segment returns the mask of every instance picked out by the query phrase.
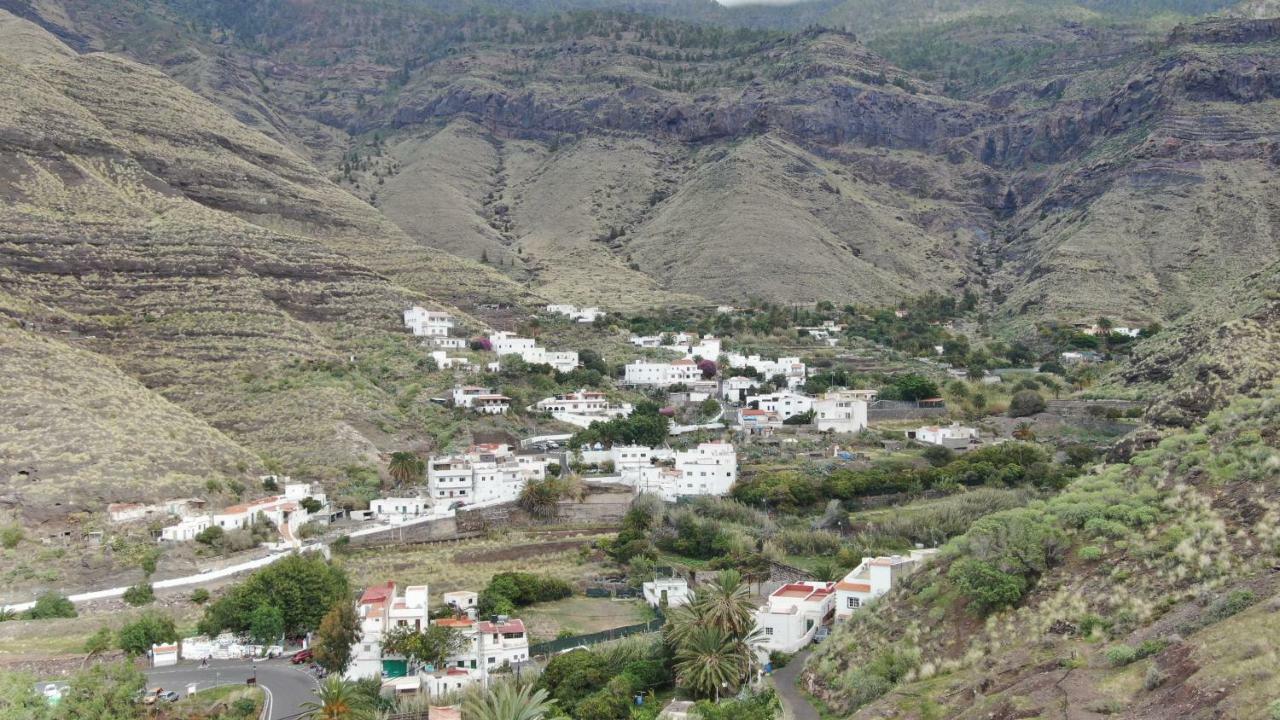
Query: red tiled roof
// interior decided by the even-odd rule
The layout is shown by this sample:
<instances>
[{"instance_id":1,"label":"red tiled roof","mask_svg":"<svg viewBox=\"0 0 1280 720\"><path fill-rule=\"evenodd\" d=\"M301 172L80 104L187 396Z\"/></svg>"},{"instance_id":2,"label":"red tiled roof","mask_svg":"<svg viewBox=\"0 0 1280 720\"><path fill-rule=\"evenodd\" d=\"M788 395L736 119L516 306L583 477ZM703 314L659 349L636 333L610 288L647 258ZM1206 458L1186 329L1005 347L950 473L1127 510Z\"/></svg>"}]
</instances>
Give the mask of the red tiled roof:
<instances>
[{"instance_id":1,"label":"red tiled roof","mask_svg":"<svg viewBox=\"0 0 1280 720\"><path fill-rule=\"evenodd\" d=\"M859 583L842 581L836 584L837 590L842 590L858 592L870 592L870 583Z\"/></svg>"},{"instance_id":2,"label":"red tiled roof","mask_svg":"<svg viewBox=\"0 0 1280 720\"><path fill-rule=\"evenodd\" d=\"M395 589L395 582L389 580L382 584L367 587L362 594L359 603L362 604L371 604L383 602L394 595Z\"/></svg>"}]
</instances>

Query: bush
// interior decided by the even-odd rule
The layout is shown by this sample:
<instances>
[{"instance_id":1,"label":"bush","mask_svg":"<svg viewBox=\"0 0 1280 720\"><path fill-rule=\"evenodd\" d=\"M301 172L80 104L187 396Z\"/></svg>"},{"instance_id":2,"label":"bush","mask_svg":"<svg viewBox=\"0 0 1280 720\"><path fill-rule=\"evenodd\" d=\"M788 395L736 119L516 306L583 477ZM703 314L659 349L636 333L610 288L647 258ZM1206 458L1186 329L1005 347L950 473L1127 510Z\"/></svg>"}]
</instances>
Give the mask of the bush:
<instances>
[{"instance_id":1,"label":"bush","mask_svg":"<svg viewBox=\"0 0 1280 720\"><path fill-rule=\"evenodd\" d=\"M494 575L487 586L480 594L478 605L480 614L510 614L514 608L528 605L539 602L553 601L571 596L573 592L572 587L564 581L553 577L521 572L505 572Z\"/></svg>"},{"instance_id":2,"label":"bush","mask_svg":"<svg viewBox=\"0 0 1280 720\"><path fill-rule=\"evenodd\" d=\"M1091 545L1080 548L1077 553L1078 556L1081 560L1089 562L1094 562L1102 558L1103 552L1100 547Z\"/></svg>"},{"instance_id":3,"label":"bush","mask_svg":"<svg viewBox=\"0 0 1280 720\"><path fill-rule=\"evenodd\" d=\"M1147 691L1153 690L1160 686L1168 679L1168 675L1162 671L1157 665L1153 664L1148 668L1144 677L1143 686Z\"/></svg>"},{"instance_id":4,"label":"bush","mask_svg":"<svg viewBox=\"0 0 1280 720\"><path fill-rule=\"evenodd\" d=\"M197 630L202 634L213 636L225 630L240 632L248 631L252 611L265 604L277 607L283 615L285 635L297 635L315 630L326 613L339 600L347 601L350 595L347 577L342 569L315 555L292 555L259 570L231 588L221 597L206 606Z\"/></svg>"},{"instance_id":5,"label":"bush","mask_svg":"<svg viewBox=\"0 0 1280 720\"><path fill-rule=\"evenodd\" d=\"M1280 699L1278 699L1269 704L1268 711L1270 720L1280 720Z\"/></svg>"},{"instance_id":6,"label":"bush","mask_svg":"<svg viewBox=\"0 0 1280 720\"><path fill-rule=\"evenodd\" d=\"M0 546L6 549L14 549L24 539L24 531L20 526L15 524L6 526L0 529Z\"/></svg>"},{"instance_id":7,"label":"bush","mask_svg":"<svg viewBox=\"0 0 1280 720\"><path fill-rule=\"evenodd\" d=\"M1138 659L1138 651L1129 645L1121 644L1110 647L1105 653L1108 663L1114 667L1121 667L1129 664Z\"/></svg>"},{"instance_id":8,"label":"bush","mask_svg":"<svg viewBox=\"0 0 1280 720\"><path fill-rule=\"evenodd\" d=\"M32 608L27 611L27 618L34 619L71 618L77 617L77 612L73 603L66 597L53 592L49 592L39 597Z\"/></svg>"},{"instance_id":9,"label":"bush","mask_svg":"<svg viewBox=\"0 0 1280 720\"><path fill-rule=\"evenodd\" d=\"M1033 390L1021 390L1014 394L1009 404L1008 413L1009 417L1024 417L1036 414L1044 411L1046 407L1045 399L1037 392Z\"/></svg>"},{"instance_id":10,"label":"bush","mask_svg":"<svg viewBox=\"0 0 1280 720\"><path fill-rule=\"evenodd\" d=\"M1249 590L1238 590L1230 593L1225 597L1214 603L1205 613L1205 624L1210 624L1224 620L1246 609L1255 603L1257 599L1255 594Z\"/></svg>"},{"instance_id":11,"label":"bush","mask_svg":"<svg viewBox=\"0 0 1280 720\"><path fill-rule=\"evenodd\" d=\"M127 589L123 594L123 600L130 605L136 607L146 605L154 602L155 598L153 587L150 583L142 582Z\"/></svg>"},{"instance_id":12,"label":"bush","mask_svg":"<svg viewBox=\"0 0 1280 720\"><path fill-rule=\"evenodd\" d=\"M193 590L190 596L190 599L194 604L201 605L207 602L210 598L210 594L208 590L204 588L198 588Z\"/></svg>"},{"instance_id":13,"label":"bush","mask_svg":"<svg viewBox=\"0 0 1280 720\"><path fill-rule=\"evenodd\" d=\"M948 578L967 599L981 612L988 612L1016 604L1021 599L1027 588L1027 580L1021 576L1003 571L986 562L970 558L963 558L954 562L948 574Z\"/></svg>"},{"instance_id":14,"label":"bush","mask_svg":"<svg viewBox=\"0 0 1280 720\"><path fill-rule=\"evenodd\" d=\"M221 526L213 525L201 531L193 537L199 543L210 546L215 546L224 538L225 530Z\"/></svg>"}]
</instances>

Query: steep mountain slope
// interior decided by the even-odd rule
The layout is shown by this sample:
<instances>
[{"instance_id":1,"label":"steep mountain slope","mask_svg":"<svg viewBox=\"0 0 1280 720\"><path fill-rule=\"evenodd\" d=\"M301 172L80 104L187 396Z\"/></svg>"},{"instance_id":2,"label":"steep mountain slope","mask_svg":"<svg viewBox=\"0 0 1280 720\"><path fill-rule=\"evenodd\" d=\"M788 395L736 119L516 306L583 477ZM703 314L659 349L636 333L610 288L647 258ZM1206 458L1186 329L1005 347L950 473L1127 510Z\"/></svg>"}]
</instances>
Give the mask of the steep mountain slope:
<instances>
[{"instance_id":1,"label":"steep mountain slope","mask_svg":"<svg viewBox=\"0 0 1280 720\"><path fill-rule=\"evenodd\" d=\"M1280 450L1280 388L1257 387L1257 398L1238 398L1192 430L1176 431L1124 464L1107 465L1073 482L1061 495L1025 508L988 515L943 550L935 562L833 632L807 665L808 687L842 716L857 718L1086 718L1262 718L1280 694L1274 663L1280 648L1280 573L1275 562L1280 549Z\"/></svg>"},{"instance_id":2,"label":"steep mountain slope","mask_svg":"<svg viewBox=\"0 0 1280 720\"><path fill-rule=\"evenodd\" d=\"M887 301L929 289L992 288L1003 328L1023 335L1045 320L1074 321L1103 314L1134 322L1169 321L1211 298L1216 288L1277 257L1269 179L1278 133L1271 79L1279 62L1267 23L1192 26L1161 40L1165 24L1137 22L1143 12L1191 13L1218 9L1222 3L1082 4L1050 11L1043 3L949 3L919 13L895 6L882 24L899 30L922 16L975 47L1010 47L1015 53L999 75L977 82L934 72L926 55L910 59L931 81L905 74L843 32L806 32L793 35L686 25L659 18L603 13L502 13L459 15L453 6L429 3L261 4L123 3L150 24L117 22L95 3L45 0L47 24L132 52L321 162L353 193L377 206L414 241L480 260L555 297L633 307L665 302L738 299ZM403 256L388 252L376 267L401 281ZM606 268L609 284L583 282ZM777 268L809 280L790 283ZM1023 40L1045 49L1021 51Z\"/></svg>"},{"instance_id":3,"label":"steep mountain slope","mask_svg":"<svg viewBox=\"0 0 1280 720\"><path fill-rule=\"evenodd\" d=\"M424 295L396 284L337 250L357 252L373 263L394 261L401 280L483 302L492 291L508 304L525 296L500 275L414 244L374 211L324 180L307 163L156 71L112 55L76 53L28 23L0 13L0 159L0 291L14 344L6 359L6 397L28 414L7 419L41 433L25 437L23 449L6 448L4 480L16 482L19 469L41 480L33 488L6 488L6 493L63 493L77 487L76 508L94 507L133 492L139 499L272 467L328 479L352 463L370 463L398 439L418 433L424 417L441 410L378 383L383 368L361 367L365 352L395 350L408 362L415 356L398 326L400 311L409 301L428 302ZM79 416L87 422L75 448L61 430ZM82 385L76 400L56 403L52 395ZM67 408L56 422L33 408ZM39 363L22 361L39 352L48 353Z\"/></svg>"}]
</instances>

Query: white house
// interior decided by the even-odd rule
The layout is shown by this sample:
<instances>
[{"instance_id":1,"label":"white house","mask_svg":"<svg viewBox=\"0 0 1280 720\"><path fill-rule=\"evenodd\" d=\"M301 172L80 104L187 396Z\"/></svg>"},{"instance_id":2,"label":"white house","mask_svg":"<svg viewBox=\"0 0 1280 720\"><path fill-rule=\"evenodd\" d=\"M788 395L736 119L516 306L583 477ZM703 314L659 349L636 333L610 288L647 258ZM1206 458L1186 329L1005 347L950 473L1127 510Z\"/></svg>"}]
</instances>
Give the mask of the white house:
<instances>
[{"instance_id":1,"label":"white house","mask_svg":"<svg viewBox=\"0 0 1280 720\"><path fill-rule=\"evenodd\" d=\"M468 408L476 412L484 414L506 414L510 408L510 398L497 393L490 389L476 386L456 386L452 392L452 399L455 407Z\"/></svg>"},{"instance_id":2,"label":"white house","mask_svg":"<svg viewBox=\"0 0 1280 720\"><path fill-rule=\"evenodd\" d=\"M739 427L744 431L755 434L766 434L773 429L781 426L782 422L776 413L753 408L745 408L738 411Z\"/></svg>"},{"instance_id":3,"label":"white house","mask_svg":"<svg viewBox=\"0 0 1280 720\"><path fill-rule=\"evenodd\" d=\"M457 613L474 614L478 605L478 593L471 591L453 591L442 594L442 600L445 605L453 607Z\"/></svg>"},{"instance_id":4,"label":"white house","mask_svg":"<svg viewBox=\"0 0 1280 720\"><path fill-rule=\"evenodd\" d=\"M820 432L853 433L859 432L868 426L868 403L864 392L855 390L833 390L826 393L813 403L815 428Z\"/></svg>"},{"instance_id":5,"label":"white house","mask_svg":"<svg viewBox=\"0 0 1280 720\"><path fill-rule=\"evenodd\" d=\"M770 379L780 375L786 379L788 387L794 388L804 383L807 375L807 369L804 363L800 361L799 357L785 357L774 360L765 359L758 355L745 356L739 353L728 353L726 357L731 368L738 368L751 367L763 378Z\"/></svg>"},{"instance_id":6,"label":"white house","mask_svg":"<svg viewBox=\"0 0 1280 720\"><path fill-rule=\"evenodd\" d=\"M196 536L208 528L214 522L208 514L199 516L191 516L183 518L178 524L166 527L161 529L161 541L168 542L186 542L195 540Z\"/></svg>"},{"instance_id":7,"label":"white house","mask_svg":"<svg viewBox=\"0 0 1280 720\"><path fill-rule=\"evenodd\" d=\"M544 456L516 455L507 445L495 444L475 445L463 454L431 457L427 464L428 496L436 501L456 499L468 504L511 501L517 499L527 481L544 479L547 462Z\"/></svg>"},{"instance_id":8,"label":"white house","mask_svg":"<svg viewBox=\"0 0 1280 720\"><path fill-rule=\"evenodd\" d=\"M624 384L635 386L669 387L678 384L690 384L702 379L701 371L692 359L683 358L669 363L644 360L637 360L626 365L624 371Z\"/></svg>"},{"instance_id":9,"label":"white house","mask_svg":"<svg viewBox=\"0 0 1280 720\"><path fill-rule=\"evenodd\" d=\"M196 498L177 498L150 504L138 503L112 503L107 506L108 520L113 523L124 523L133 522L153 516L175 516L184 518L203 509L205 505L205 500Z\"/></svg>"},{"instance_id":10,"label":"white house","mask_svg":"<svg viewBox=\"0 0 1280 720\"><path fill-rule=\"evenodd\" d=\"M760 381L753 378L742 376L733 376L721 380L719 396L724 400L736 403L744 402L750 391L759 387Z\"/></svg>"},{"instance_id":11,"label":"white house","mask_svg":"<svg viewBox=\"0 0 1280 720\"><path fill-rule=\"evenodd\" d=\"M428 589L426 585L406 587L401 595L394 580L365 589L356 604L356 612L362 635L353 648L352 661L346 672L347 679L380 678L384 675L405 675L407 663L403 657L383 654L382 643L383 636L395 627L406 626L419 630L429 625Z\"/></svg>"},{"instance_id":12,"label":"white house","mask_svg":"<svg viewBox=\"0 0 1280 720\"><path fill-rule=\"evenodd\" d=\"M693 449L675 452L675 470L679 473L678 484L674 491L675 497L702 495L721 496L727 494L736 481L737 474L736 451L732 444L720 442L701 443Z\"/></svg>"},{"instance_id":13,"label":"white house","mask_svg":"<svg viewBox=\"0 0 1280 720\"><path fill-rule=\"evenodd\" d=\"M550 304L546 306L547 313L564 315L572 320L582 323L589 323L594 322L598 317L603 317L607 314L598 307L586 307L582 308L569 304Z\"/></svg>"},{"instance_id":14,"label":"white house","mask_svg":"<svg viewBox=\"0 0 1280 720\"><path fill-rule=\"evenodd\" d=\"M445 350L431 351L430 355L435 362L438 369L444 370L451 369L474 370L475 368L468 358L459 356L450 357Z\"/></svg>"},{"instance_id":15,"label":"white house","mask_svg":"<svg viewBox=\"0 0 1280 720\"><path fill-rule=\"evenodd\" d=\"M456 629L467 639L463 650L447 659L446 666L449 670L467 670L473 682L481 679L489 673L506 666L527 662L529 658L529 637L522 620L497 615L497 621L479 620L461 617L437 619L433 624Z\"/></svg>"},{"instance_id":16,"label":"white house","mask_svg":"<svg viewBox=\"0 0 1280 720\"><path fill-rule=\"evenodd\" d=\"M721 352L721 340L712 335L705 335L700 338L681 333L672 339L671 343L662 347L667 349L682 353L689 358L699 357L716 361Z\"/></svg>"},{"instance_id":17,"label":"white house","mask_svg":"<svg viewBox=\"0 0 1280 720\"><path fill-rule=\"evenodd\" d=\"M964 449L978 442L981 436L977 429L970 427L962 426L958 423L953 423L948 426L923 426L914 430L906 431L906 438L930 444L937 445L953 449Z\"/></svg>"},{"instance_id":18,"label":"white house","mask_svg":"<svg viewBox=\"0 0 1280 720\"><path fill-rule=\"evenodd\" d=\"M493 352L500 357L507 355L517 355L525 362L531 364L546 364L561 372L570 372L579 365L578 353L571 351L553 352L538 346L535 340L521 337L509 332L498 332L489 337Z\"/></svg>"},{"instance_id":19,"label":"white house","mask_svg":"<svg viewBox=\"0 0 1280 720\"><path fill-rule=\"evenodd\" d=\"M583 462L588 464L613 463L616 475L608 480L632 486L636 492L653 494L672 502L681 497L704 495L722 496L728 493L737 478L736 450L732 444L719 442L702 443L690 450L673 452L669 449L654 449L643 446L615 446L608 450L584 450L581 454Z\"/></svg>"},{"instance_id":20,"label":"white house","mask_svg":"<svg viewBox=\"0 0 1280 720\"><path fill-rule=\"evenodd\" d=\"M376 519L394 523L407 521L430 513L432 504L429 499L419 496L393 497L381 498L370 501L370 510Z\"/></svg>"},{"instance_id":21,"label":"white house","mask_svg":"<svg viewBox=\"0 0 1280 720\"><path fill-rule=\"evenodd\" d=\"M805 414L814 408L814 398L788 389L778 392L760 395L748 396L745 401L747 406L775 414L782 420L798 415Z\"/></svg>"},{"instance_id":22,"label":"white house","mask_svg":"<svg viewBox=\"0 0 1280 720\"><path fill-rule=\"evenodd\" d=\"M756 624L761 633L760 647L767 651L777 651L787 653L797 652L810 643L817 629L834 608L835 594L835 583L810 581L785 584L770 594L765 604L755 612Z\"/></svg>"},{"instance_id":23,"label":"white house","mask_svg":"<svg viewBox=\"0 0 1280 720\"><path fill-rule=\"evenodd\" d=\"M432 336L423 344L429 344L432 346L443 349L464 349L468 346L468 342L465 338L457 337L450 337Z\"/></svg>"},{"instance_id":24,"label":"white house","mask_svg":"<svg viewBox=\"0 0 1280 720\"><path fill-rule=\"evenodd\" d=\"M417 336L440 337L447 337L455 324L454 318L447 313L427 310L421 307L415 306L404 311L404 324Z\"/></svg>"},{"instance_id":25,"label":"white house","mask_svg":"<svg viewBox=\"0 0 1280 720\"><path fill-rule=\"evenodd\" d=\"M837 620L845 619L874 599L888 592L898 580L919 568L926 559L937 553L936 549L919 549L911 551L909 556L894 555L862 559L859 565L836 584L835 616Z\"/></svg>"},{"instance_id":26,"label":"white house","mask_svg":"<svg viewBox=\"0 0 1280 720\"><path fill-rule=\"evenodd\" d=\"M548 412L557 420L580 427L588 427L592 422L627 416L634 410L629 403L612 404L603 392L581 389L576 392L552 396L539 401L528 408L531 412Z\"/></svg>"},{"instance_id":27,"label":"white house","mask_svg":"<svg viewBox=\"0 0 1280 720\"><path fill-rule=\"evenodd\" d=\"M658 578L642 584L642 590L644 598L649 605L656 608L664 606L672 608L691 603L691 594L686 579L678 578Z\"/></svg>"}]
</instances>

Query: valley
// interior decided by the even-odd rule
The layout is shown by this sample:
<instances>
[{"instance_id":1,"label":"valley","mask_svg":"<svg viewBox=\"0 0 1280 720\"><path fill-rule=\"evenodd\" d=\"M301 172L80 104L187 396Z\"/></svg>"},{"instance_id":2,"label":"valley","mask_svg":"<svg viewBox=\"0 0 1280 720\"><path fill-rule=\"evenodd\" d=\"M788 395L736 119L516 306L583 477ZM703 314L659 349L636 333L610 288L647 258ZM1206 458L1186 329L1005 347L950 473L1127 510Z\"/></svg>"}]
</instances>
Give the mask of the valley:
<instances>
[{"instance_id":1,"label":"valley","mask_svg":"<svg viewBox=\"0 0 1280 720\"><path fill-rule=\"evenodd\" d=\"M0 0L0 682L0 715L27 718L581 720L840 718L1279 718L1279 367L1280 8L1269 2L969 0L723 6L709 0L335 0Z\"/></svg>"}]
</instances>

